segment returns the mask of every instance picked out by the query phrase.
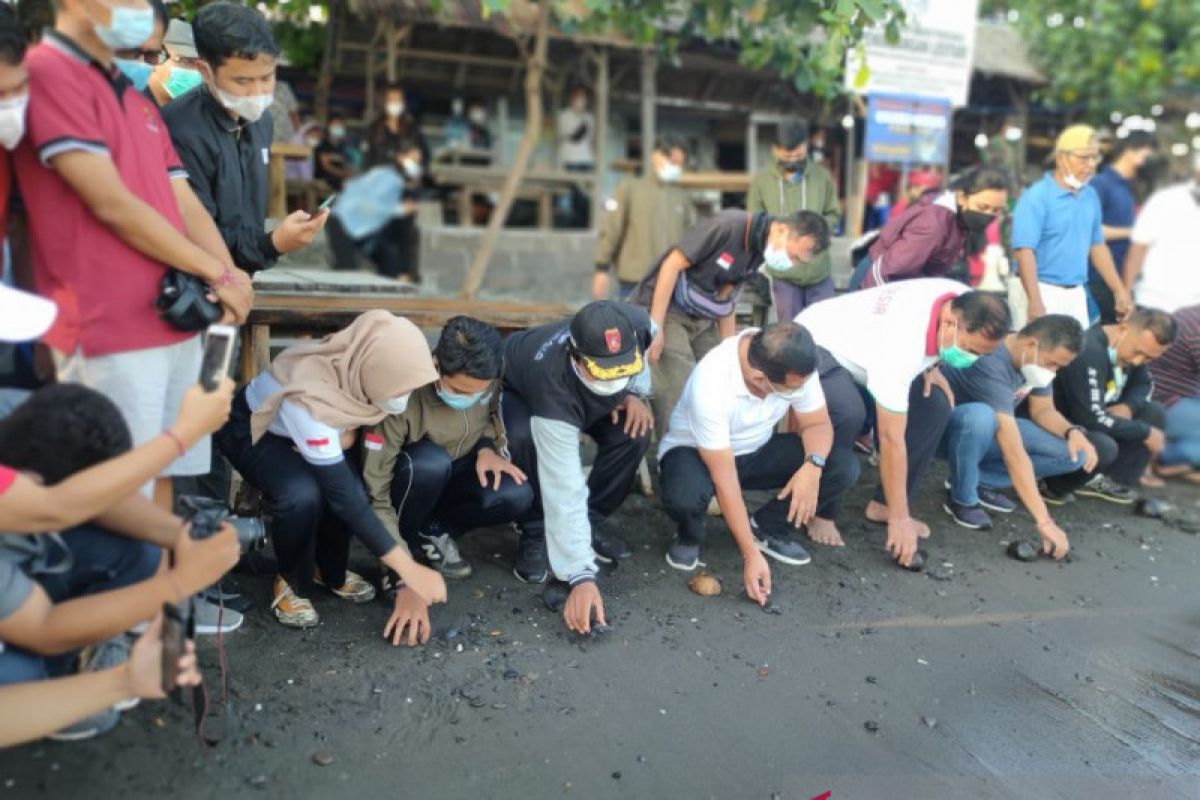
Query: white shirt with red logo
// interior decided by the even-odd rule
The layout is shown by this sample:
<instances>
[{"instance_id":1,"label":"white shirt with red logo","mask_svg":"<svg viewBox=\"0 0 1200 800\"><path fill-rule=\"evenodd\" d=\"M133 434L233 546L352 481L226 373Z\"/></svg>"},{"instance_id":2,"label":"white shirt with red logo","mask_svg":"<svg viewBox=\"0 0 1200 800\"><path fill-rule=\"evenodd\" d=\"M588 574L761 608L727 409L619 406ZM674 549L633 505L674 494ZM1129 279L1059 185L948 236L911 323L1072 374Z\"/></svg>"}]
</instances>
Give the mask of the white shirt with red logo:
<instances>
[{"instance_id":1,"label":"white shirt with red logo","mask_svg":"<svg viewBox=\"0 0 1200 800\"><path fill-rule=\"evenodd\" d=\"M328 465L342 461L344 457L340 440L341 431L316 420L300 405L290 400L284 400L268 427L268 432L291 439L304 460L315 465ZM271 396L282 390L282 386L269 372L264 371L246 386L246 399L251 411L255 410Z\"/></svg>"}]
</instances>

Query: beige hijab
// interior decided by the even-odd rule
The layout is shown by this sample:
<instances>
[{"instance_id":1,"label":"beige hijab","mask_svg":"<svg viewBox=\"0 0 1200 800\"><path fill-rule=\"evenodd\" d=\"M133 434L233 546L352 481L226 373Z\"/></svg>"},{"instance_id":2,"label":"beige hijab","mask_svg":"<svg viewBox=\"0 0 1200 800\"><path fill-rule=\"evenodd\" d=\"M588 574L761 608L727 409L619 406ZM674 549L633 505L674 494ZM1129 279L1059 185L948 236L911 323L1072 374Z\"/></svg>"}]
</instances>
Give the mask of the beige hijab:
<instances>
[{"instance_id":1,"label":"beige hijab","mask_svg":"<svg viewBox=\"0 0 1200 800\"><path fill-rule=\"evenodd\" d=\"M264 402L253 414L251 420L252 441L257 442L265 432L284 399L300 405L318 421L341 430L376 424L387 416L377 404L410 392L438 378L426 338L412 322L383 310L373 310L361 314L348 327L317 342L290 347L274 359L269 370L283 388Z\"/></svg>"}]
</instances>

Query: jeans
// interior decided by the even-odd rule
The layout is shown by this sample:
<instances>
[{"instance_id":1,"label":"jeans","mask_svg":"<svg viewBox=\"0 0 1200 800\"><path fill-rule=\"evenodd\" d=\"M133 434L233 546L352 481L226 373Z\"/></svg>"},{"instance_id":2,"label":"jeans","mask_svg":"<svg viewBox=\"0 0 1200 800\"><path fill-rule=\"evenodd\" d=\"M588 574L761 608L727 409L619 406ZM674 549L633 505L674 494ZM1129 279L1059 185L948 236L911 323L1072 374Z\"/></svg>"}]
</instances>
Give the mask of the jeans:
<instances>
[{"instance_id":1,"label":"jeans","mask_svg":"<svg viewBox=\"0 0 1200 800\"><path fill-rule=\"evenodd\" d=\"M30 576L39 583L54 603L61 603L71 599L126 587L148 579L156 573L161 562L162 548L85 524L62 533L62 538L71 552L72 564L69 570L56 574L34 574ZM0 652L0 685L65 675L71 673L76 662L77 650L46 657L6 644Z\"/></svg>"},{"instance_id":2,"label":"jeans","mask_svg":"<svg viewBox=\"0 0 1200 800\"><path fill-rule=\"evenodd\" d=\"M1099 458L1097 467L1091 474L1081 470L1046 480L1049 486L1059 492L1073 491L1086 483L1097 474L1102 474L1125 486L1136 487L1150 461L1150 452L1142 441L1133 439L1119 440L1102 431L1088 429L1085 434L1096 450ZM1133 417L1161 430L1165 424L1165 413L1161 405L1155 402L1149 402Z\"/></svg>"},{"instance_id":3,"label":"jeans","mask_svg":"<svg viewBox=\"0 0 1200 800\"><path fill-rule=\"evenodd\" d=\"M783 322L791 321L803 310L813 304L833 297L835 293L832 278L828 278L809 286L801 286L782 280L771 280L771 293L778 321Z\"/></svg>"},{"instance_id":4,"label":"jeans","mask_svg":"<svg viewBox=\"0 0 1200 800\"><path fill-rule=\"evenodd\" d=\"M1193 466L1200 466L1200 397L1184 397L1166 410L1165 434L1167 443L1160 457L1161 464L1174 465L1185 464Z\"/></svg>"},{"instance_id":5,"label":"jeans","mask_svg":"<svg viewBox=\"0 0 1200 800\"><path fill-rule=\"evenodd\" d=\"M938 456L947 460L949 466L952 500L960 505L974 506L979 504L978 487L1007 488L1013 485L996 437L998 427L997 412L984 403L965 403L955 407L939 447ZM1031 460L1035 477L1041 479L1071 473L1081 469L1084 462L1083 454L1072 460L1066 440L1048 432L1029 419L1017 418L1017 422L1024 448Z\"/></svg>"},{"instance_id":6,"label":"jeans","mask_svg":"<svg viewBox=\"0 0 1200 800\"><path fill-rule=\"evenodd\" d=\"M676 447L666 453L659 464L663 508L676 524L679 538L686 543L702 544L705 538L706 509L715 492L713 480L697 449L692 447ZM776 433L759 450L734 458L741 489L776 491L782 488L805 462L806 455L800 437L793 433ZM836 518L841 497L857 480L860 470L859 460L846 448L835 448L830 454L820 480L817 515L825 519ZM755 512L755 519L766 532L782 532L788 528L787 514L791 500L773 498Z\"/></svg>"},{"instance_id":7,"label":"jeans","mask_svg":"<svg viewBox=\"0 0 1200 800\"><path fill-rule=\"evenodd\" d=\"M493 489L494 476L489 475L487 487L480 485L475 469L477 450L455 461L444 448L423 439L403 448L396 462L392 486L392 501L398 512L400 529L414 552L420 551L416 535L432 521L439 523L443 530L456 538L469 530L514 521L526 512L533 503L533 490L529 482L519 485L508 475L503 476L498 489Z\"/></svg>"}]
</instances>

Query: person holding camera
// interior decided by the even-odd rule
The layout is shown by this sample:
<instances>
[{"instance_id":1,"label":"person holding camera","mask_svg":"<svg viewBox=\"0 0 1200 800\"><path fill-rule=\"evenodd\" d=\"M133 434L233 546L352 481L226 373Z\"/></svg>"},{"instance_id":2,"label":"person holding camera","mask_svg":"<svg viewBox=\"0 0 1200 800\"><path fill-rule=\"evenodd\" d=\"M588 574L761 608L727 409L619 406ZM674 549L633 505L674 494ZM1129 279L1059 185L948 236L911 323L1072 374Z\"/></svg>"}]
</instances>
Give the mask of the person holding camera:
<instances>
[{"instance_id":1,"label":"person holding camera","mask_svg":"<svg viewBox=\"0 0 1200 800\"><path fill-rule=\"evenodd\" d=\"M375 587L347 568L350 537L356 537L404 582L383 633L397 646L408 629L408 644L424 643L429 637L428 605L445 601L446 589L443 576L414 562L405 545L392 536L373 511L357 466L346 459L360 430L406 410L412 392L438 378L425 337L413 323L378 309L362 314L346 328L317 341L288 348L235 397L231 419L215 438L218 446L248 484L261 491L272 522L271 536L279 568L273 589L273 610L281 625L312 628L320 619L309 598L314 583L326 587L340 599L361 603L374 599Z\"/></svg>"},{"instance_id":2,"label":"person holding camera","mask_svg":"<svg viewBox=\"0 0 1200 800\"><path fill-rule=\"evenodd\" d=\"M130 433L117 407L103 395L79 385L59 384L42 388L0 423L0 531L0 600L0 685L66 675L74 671L87 672L117 666L130 658L127 630L153 617L165 603L183 603L193 593L221 577L237 561L237 534L227 525L205 541L194 541L178 518L162 510L127 486L124 500L113 502L88 522L75 524L59 533L44 527L16 527L13 515L4 513L12 501L8 496L20 480L39 486L60 487L79 472L114 463L113 458L130 449ZM107 708L54 735L57 739L82 739L110 730L118 718L113 708ZM169 549L174 556L172 569L160 570L162 549Z\"/></svg>"}]
</instances>

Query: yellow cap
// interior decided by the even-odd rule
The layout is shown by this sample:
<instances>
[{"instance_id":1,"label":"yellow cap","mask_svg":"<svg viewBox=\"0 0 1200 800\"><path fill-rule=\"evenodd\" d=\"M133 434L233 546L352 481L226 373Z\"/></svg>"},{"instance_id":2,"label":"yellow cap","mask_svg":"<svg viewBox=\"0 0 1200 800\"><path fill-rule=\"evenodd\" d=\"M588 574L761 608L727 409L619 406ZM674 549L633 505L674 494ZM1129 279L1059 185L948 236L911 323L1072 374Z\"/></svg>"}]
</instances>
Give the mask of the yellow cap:
<instances>
[{"instance_id":1,"label":"yellow cap","mask_svg":"<svg viewBox=\"0 0 1200 800\"><path fill-rule=\"evenodd\" d=\"M1056 141L1055 152L1066 152L1091 148L1096 146L1096 132L1092 127L1085 125L1074 125L1067 128L1061 133Z\"/></svg>"}]
</instances>

